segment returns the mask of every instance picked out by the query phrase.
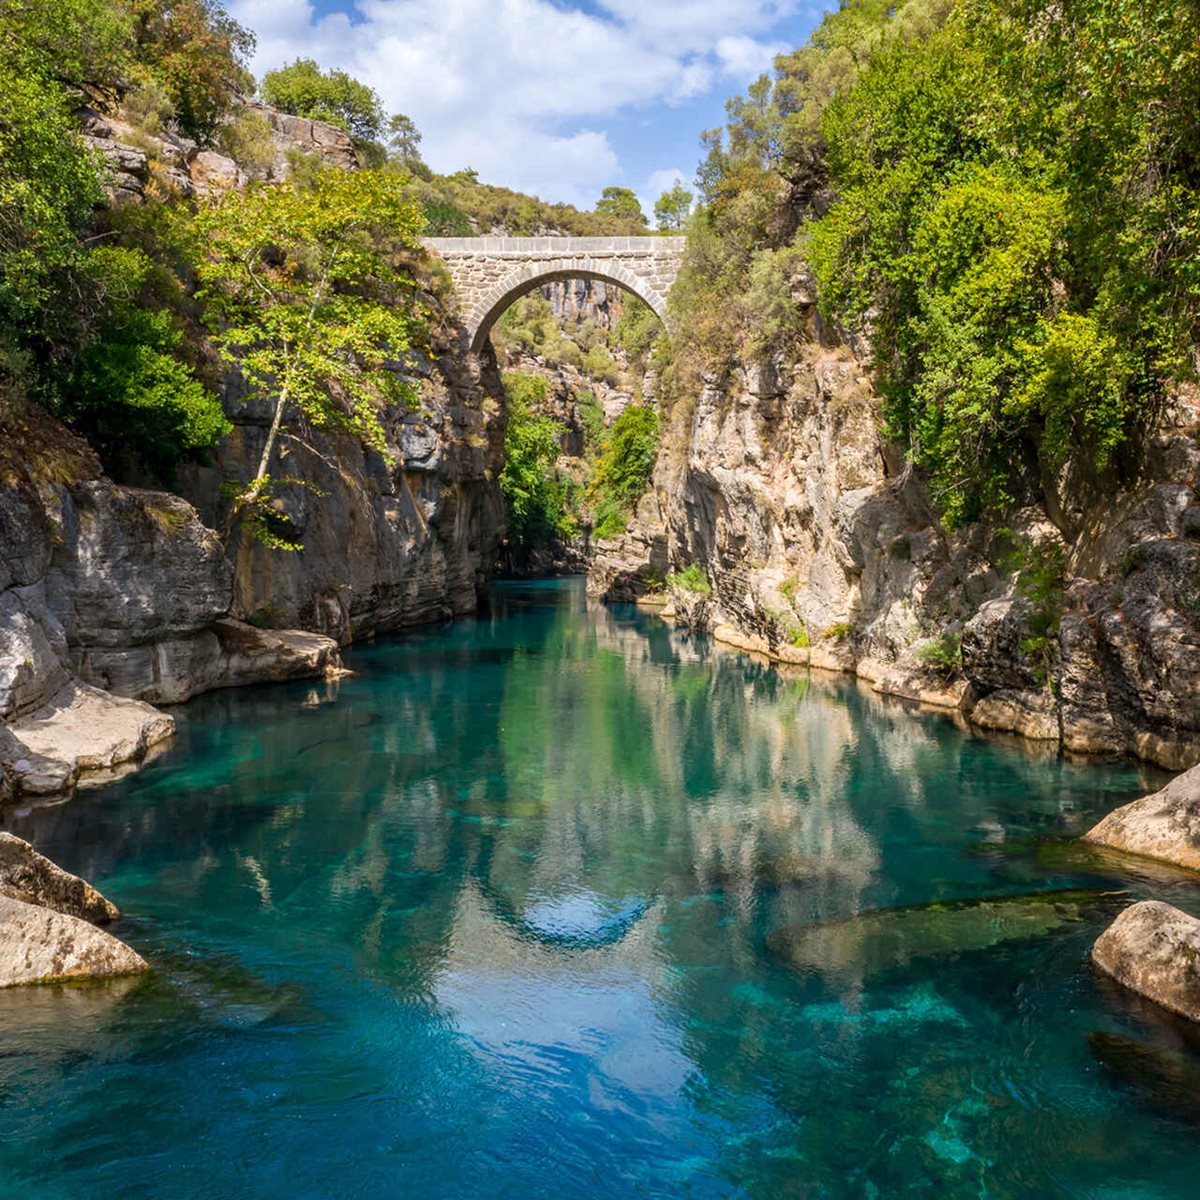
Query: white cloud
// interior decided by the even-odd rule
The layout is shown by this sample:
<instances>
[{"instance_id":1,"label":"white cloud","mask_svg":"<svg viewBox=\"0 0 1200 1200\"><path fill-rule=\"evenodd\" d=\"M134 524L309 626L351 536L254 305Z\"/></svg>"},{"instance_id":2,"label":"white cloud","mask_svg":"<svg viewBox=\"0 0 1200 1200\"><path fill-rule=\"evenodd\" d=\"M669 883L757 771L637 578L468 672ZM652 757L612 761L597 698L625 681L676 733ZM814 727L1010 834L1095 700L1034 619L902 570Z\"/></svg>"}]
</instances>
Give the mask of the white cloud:
<instances>
[{"instance_id":1,"label":"white cloud","mask_svg":"<svg viewBox=\"0 0 1200 1200\"><path fill-rule=\"evenodd\" d=\"M600 0L604 16L561 7L547 0L360 0L355 21L340 13L318 17L307 0L233 0L229 11L259 36L253 66L258 74L300 56L345 69L377 90L389 111L408 113L425 135L422 148L431 166L445 172L471 165L487 180L590 206L602 187L620 177L618 157L601 127L606 119L626 110L685 102L724 81L737 87L768 65L778 46L762 37L799 6L790 0Z\"/></svg>"}]
</instances>

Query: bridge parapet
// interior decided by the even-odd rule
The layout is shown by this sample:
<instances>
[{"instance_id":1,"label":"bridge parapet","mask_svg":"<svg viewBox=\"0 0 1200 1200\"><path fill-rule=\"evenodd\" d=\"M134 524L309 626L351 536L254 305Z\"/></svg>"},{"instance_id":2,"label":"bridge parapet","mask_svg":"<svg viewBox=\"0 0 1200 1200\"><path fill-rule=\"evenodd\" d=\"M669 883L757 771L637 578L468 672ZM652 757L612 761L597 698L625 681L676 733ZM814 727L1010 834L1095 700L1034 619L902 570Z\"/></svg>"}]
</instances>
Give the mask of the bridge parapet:
<instances>
[{"instance_id":1,"label":"bridge parapet","mask_svg":"<svg viewBox=\"0 0 1200 1200\"><path fill-rule=\"evenodd\" d=\"M661 319L666 313L666 297L678 274L686 245L686 237L525 237L430 238L423 244L444 258L460 298L473 350L481 350L493 324L512 302L546 282L578 278L593 278L616 284L644 300Z\"/></svg>"}]
</instances>

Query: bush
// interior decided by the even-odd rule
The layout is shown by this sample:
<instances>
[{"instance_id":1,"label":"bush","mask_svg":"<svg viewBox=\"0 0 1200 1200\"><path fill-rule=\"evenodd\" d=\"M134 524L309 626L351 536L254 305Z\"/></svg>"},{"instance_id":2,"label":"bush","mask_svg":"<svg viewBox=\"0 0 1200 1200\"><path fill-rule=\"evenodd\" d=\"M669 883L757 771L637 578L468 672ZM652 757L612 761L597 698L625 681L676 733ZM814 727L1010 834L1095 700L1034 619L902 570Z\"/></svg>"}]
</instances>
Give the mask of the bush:
<instances>
[{"instance_id":1,"label":"bush","mask_svg":"<svg viewBox=\"0 0 1200 1200\"><path fill-rule=\"evenodd\" d=\"M261 178L269 172L275 160L276 145L271 125L264 115L249 109L243 109L233 119L222 126L217 135L217 143L222 152L232 159L252 178Z\"/></svg>"},{"instance_id":2,"label":"bush","mask_svg":"<svg viewBox=\"0 0 1200 1200\"><path fill-rule=\"evenodd\" d=\"M104 277L103 287L110 297L109 308L95 339L82 352L71 374L64 381L59 409L94 443L106 464L142 461L167 478L179 457L212 446L231 429L215 393L198 380L191 366L181 356L185 336L166 308L150 308L145 290L154 265L141 251L113 246L95 250L93 268Z\"/></svg>"},{"instance_id":3,"label":"bush","mask_svg":"<svg viewBox=\"0 0 1200 1200\"><path fill-rule=\"evenodd\" d=\"M916 649L915 656L923 665L946 677L953 675L961 667L961 641L959 633L947 632L929 641Z\"/></svg>"},{"instance_id":4,"label":"bush","mask_svg":"<svg viewBox=\"0 0 1200 1200\"><path fill-rule=\"evenodd\" d=\"M378 142L384 127L385 115L378 95L369 87L340 70L334 69L324 72L313 59L299 59L266 74L260 88L264 101L284 112L337 125L348 132L353 138L368 142Z\"/></svg>"},{"instance_id":5,"label":"bush","mask_svg":"<svg viewBox=\"0 0 1200 1200\"><path fill-rule=\"evenodd\" d=\"M697 595L706 596L711 594L712 589L703 566L698 562L693 562L681 570L668 574L666 582L669 587Z\"/></svg>"},{"instance_id":6,"label":"bush","mask_svg":"<svg viewBox=\"0 0 1200 1200\"><path fill-rule=\"evenodd\" d=\"M537 412L537 406L548 400L549 384L543 376L510 371L503 378L508 400L505 442L505 463L500 479L500 488L505 501L510 541L525 550L545 545L557 539L573 539L579 532L577 487L555 470L564 431L560 423Z\"/></svg>"}]
</instances>

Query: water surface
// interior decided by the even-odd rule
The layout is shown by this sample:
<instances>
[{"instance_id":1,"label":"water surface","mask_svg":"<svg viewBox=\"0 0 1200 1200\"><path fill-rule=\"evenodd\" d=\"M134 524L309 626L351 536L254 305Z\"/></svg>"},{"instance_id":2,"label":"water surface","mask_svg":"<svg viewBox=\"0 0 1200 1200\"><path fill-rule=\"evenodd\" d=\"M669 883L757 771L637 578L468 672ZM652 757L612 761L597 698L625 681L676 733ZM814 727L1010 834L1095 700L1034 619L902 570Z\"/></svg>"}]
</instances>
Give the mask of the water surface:
<instances>
[{"instance_id":1,"label":"water surface","mask_svg":"<svg viewBox=\"0 0 1200 1200\"><path fill-rule=\"evenodd\" d=\"M628 609L591 607L576 581L498 587L490 615L352 652L353 679L217 693L179 710L180 734L166 754L140 773L56 807L6 815L6 826L102 887L127 914L118 931L157 966L148 982L0 992L0 1195L27 1198L549 1197L1085 1197L1137 1200L1197 1195L1200 1068L1183 1030L1126 1000L1087 967L1089 944L1129 896L1155 895L1197 909L1190 885L1175 874L1088 858L1063 839L1162 779L1131 764L1084 765L979 737L836 680L784 674ZM898 942L892 917L844 920L874 909L1064 889L1124 890L1040 909L1022 902L911 912Z\"/></svg>"}]
</instances>

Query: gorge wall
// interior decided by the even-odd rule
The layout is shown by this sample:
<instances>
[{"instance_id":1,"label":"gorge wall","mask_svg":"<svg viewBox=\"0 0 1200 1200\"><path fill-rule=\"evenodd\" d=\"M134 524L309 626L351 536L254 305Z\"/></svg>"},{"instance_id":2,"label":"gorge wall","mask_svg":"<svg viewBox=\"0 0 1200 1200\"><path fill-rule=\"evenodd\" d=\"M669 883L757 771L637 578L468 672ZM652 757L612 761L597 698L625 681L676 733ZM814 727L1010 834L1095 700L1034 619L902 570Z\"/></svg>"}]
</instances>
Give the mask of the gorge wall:
<instances>
[{"instance_id":1,"label":"gorge wall","mask_svg":"<svg viewBox=\"0 0 1200 1200\"><path fill-rule=\"evenodd\" d=\"M865 368L845 346L822 345L816 337L792 360L733 367L724 378L708 377L696 398L675 403L650 490L624 536L599 545L588 583L593 595L626 600L661 591L668 574L698 563L709 581L666 587L666 613L738 645L784 660L853 673L879 690L961 712L979 728L1010 731L1077 752L1130 753L1176 770L1200 760L1200 451L1200 395L1180 393L1172 416L1147 447L1141 484L1098 493L1052 523L1044 506L1029 504L1003 529L980 524L955 533L942 528L924 485L883 440L877 402Z\"/></svg>"},{"instance_id":2,"label":"gorge wall","mask_svg":"<svg viewBox=\"0 0 1200 1200\"><path fill-rule=\"evenodd\" d=\"M468 357L465 331L429 296L434 314L430 351L404 369L419 402L384 411L385 452L369 450L357 438L299 426L281 441L281 472L311 485L281 487L274 504L304 542L300 552L273 551L228 525L229 489L252 479L271 418L266 405L248 398L236 372L226 375L220 395L233 429L205 463L181 466L169 492L112 482L88 445L35 405L20 402L0 415L0 800L54 794L138 760L173 733L174 719L154 706L175 704L215 688L337 672L338 644L476 610L480 586L497 559L505 522L497 478L503 464L504 394L493 356ZM135 138L120 118L84 113L87 134L109 163L112 204L137 205L151 195L190 195L246 185L248 178L232 160L173 136ZM255 106L270 122L278 151L267 177L283 177L289 152L298 149L339 167L354 166L354 149L344 132Z\"/></svg>"}]
</instances>

